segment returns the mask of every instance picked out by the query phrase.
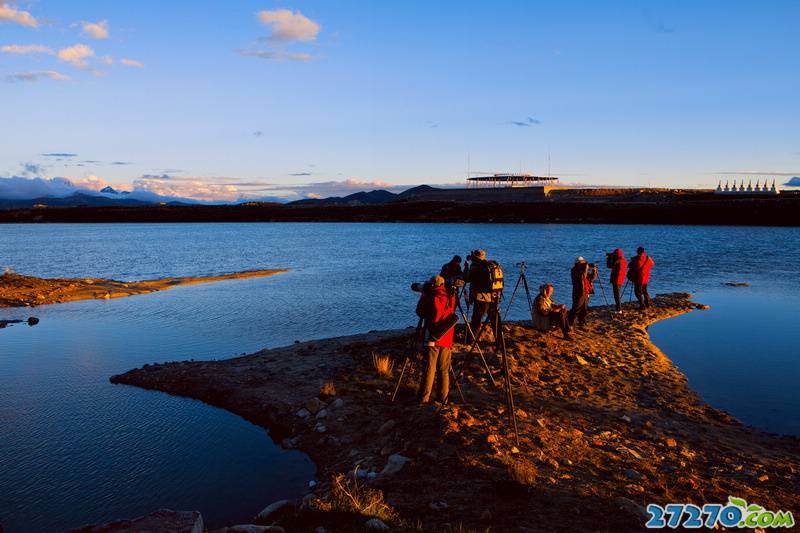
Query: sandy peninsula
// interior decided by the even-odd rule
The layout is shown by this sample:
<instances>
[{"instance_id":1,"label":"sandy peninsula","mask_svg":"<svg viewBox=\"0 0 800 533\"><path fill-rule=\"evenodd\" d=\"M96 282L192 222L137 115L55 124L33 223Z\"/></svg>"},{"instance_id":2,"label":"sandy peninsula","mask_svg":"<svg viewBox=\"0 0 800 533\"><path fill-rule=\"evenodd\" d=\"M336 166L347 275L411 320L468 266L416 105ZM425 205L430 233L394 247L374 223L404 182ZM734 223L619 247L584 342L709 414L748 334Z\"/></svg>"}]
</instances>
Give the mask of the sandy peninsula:
<instances>
[{"instance_id":1,"label":"sandy peninsula","mask_svg":"<svg viewBox=\"0 0 800 533\"><path fill-rule=\"evenodd\" d=\"M0 276L0 307L26 307L90 299L106 299L124 297L166 290L177 286L206 283L238 279L245 279L271 276L288 271L284 269L269 269L238 272L223 275L173 278L126 282L107 279L85 278L63 278L47 279L21 275L11 272L7 272Z\"/></svg>"},{"instance_id":2,"label":"sandy peninsula","mask_svg":"<svg viewBox=\"0 0 800 533\"><path fill-rule=\"evenodd\" d=\"M593 308L587 330L577 332L574 344L530 329L523 322L506 325L520 442L516 446L501 387L492 385L479 364L468 369L463 385L464 402L454 387L448 408L419 407L414 398L419 362L407 371L396 402L391 397L413 330L386 331L296 344L229 360L154 364L112 377L110 381L195 398L226 409L268 429L284 447L304 450L318 465L317 483L300 503L278 505L253 522L267 524L278 523L289 531L363 529L366 520L377 517L393 528L447 529L460 527L504 531L642 531L647 503L690 502L697 504L726 502L730 494L773 510L796 510L800 491L800 439L769 434L747 426L703 402L687 385L687 379L647 337L648 324L700 308L688 294L658 295L654 309L643 314L629 308L622 318L614 318L608 307ZM373 358L388 355L394 364L391 376L379 374ZM496 381L503 382L496 357L486 354ZM463 348L454 352L455 365L463 359Z\"/></svg>"}]
</instances>

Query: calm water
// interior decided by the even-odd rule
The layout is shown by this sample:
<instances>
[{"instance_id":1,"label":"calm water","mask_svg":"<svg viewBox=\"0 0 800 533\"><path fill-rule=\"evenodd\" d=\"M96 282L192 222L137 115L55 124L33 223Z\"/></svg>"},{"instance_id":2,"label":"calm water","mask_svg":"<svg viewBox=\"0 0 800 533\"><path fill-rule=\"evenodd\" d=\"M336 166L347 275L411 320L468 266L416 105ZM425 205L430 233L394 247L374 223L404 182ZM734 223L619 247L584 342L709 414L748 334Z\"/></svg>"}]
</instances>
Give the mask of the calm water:
<instances>
[{"instance_id":1,"label":"calm water","mask_svg":"<svg viewBox=\"0 0 800 533\"><path fill-rule=\"evenodd\" d=\"M599 262L605 280L604 252L620 245L629 256L638 244L646 246L656 261L651 292L688 291L713 306L711 311L691 314L652 327L654 337L705 398L751 424L773 431L798 433L799 402L791 387L799 380L797 318L800 314L800 229L637 226L359 224L8 225L0 226L0 265L36 276L95 276L127 280L212 274L259 268L285 267L293 270L278 277L183 287L150 295L107 301L85 301L40 308L0 310L0 318L41 317L38 327L18 325L0 331L0 521L7 531L52 531L117 517L133 516L163 507L201 510L210 526L245 520L275 499L302 494L315 468L305 456L277 448L263 430L231 414L190 400L108 383L108 376L147 363L169 360L223 358L301 340L413 325L416 299L408 284L432 276L451 255L482 246L505 266L510 283L516 280L513 263L527 261L531 285L547 280L555 283L557 301L568 298L568 269L577 254ZM721 288L724 281L748 281L750 288ZM511 316L520 319L526 314L520 299Z\"/></svg>"}]
</instances>

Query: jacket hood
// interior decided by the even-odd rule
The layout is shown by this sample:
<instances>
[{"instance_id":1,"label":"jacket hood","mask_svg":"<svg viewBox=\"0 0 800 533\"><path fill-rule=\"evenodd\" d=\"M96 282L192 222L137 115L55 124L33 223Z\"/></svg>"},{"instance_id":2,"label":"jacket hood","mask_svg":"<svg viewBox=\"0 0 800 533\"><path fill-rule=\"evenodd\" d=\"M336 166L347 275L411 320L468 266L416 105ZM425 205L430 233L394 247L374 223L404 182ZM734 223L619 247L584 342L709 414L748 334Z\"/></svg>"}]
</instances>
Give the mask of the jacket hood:
<instances>
[{"instance_id":1,"label":"jacket hood","mask_svg":"<svg viewBox=\"0 0 800 533\"><path fill-rule=\"evenodd\" d=\"M614 254L618 257L623 258L624 256L623 251L619 248L618 248L614 250Z\"/></svg>"}]
</instances>

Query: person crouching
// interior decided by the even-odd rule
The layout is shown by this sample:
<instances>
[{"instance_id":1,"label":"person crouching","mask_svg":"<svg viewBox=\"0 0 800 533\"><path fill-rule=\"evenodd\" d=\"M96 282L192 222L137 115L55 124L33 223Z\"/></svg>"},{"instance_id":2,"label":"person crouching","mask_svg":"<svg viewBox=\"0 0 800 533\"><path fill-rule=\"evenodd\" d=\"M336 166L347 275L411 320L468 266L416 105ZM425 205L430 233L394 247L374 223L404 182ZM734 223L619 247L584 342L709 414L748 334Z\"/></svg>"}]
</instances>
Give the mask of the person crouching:
<instances>
[{"instance_id":1,"label":"person crouching","mask_svg":"<svg viewBox=\"0 0 800 533\"><path fill-rule=\"evenodd\" d=\"M570 334L570 328L568 317L567 309L565 304L556 304L552 302L553 286L547 283L540 286L538 296L534 299L533 308L533 327L540 331L549 331L556 327L561 329L564 339L570 341L574 339Z\"/></svg>"},{"instance_id":2,"label":"person crouching","mask_svg":"<svg viewBox=\"0 0 800 533\"><path fill-rule=\"evenodd\" d=\"M455 295L447 291L444 278L436 275L431 281L432 288L422 295L421 299L428 299L421 305L425 311L426 329L428 336L425 370L421 380L419 394L421 404L430 404L434 381L438 379L437 401L442 404L447 404L449 393L449 377L455 324L452 320L455 308Z\"/></svg>"}]
</instances>

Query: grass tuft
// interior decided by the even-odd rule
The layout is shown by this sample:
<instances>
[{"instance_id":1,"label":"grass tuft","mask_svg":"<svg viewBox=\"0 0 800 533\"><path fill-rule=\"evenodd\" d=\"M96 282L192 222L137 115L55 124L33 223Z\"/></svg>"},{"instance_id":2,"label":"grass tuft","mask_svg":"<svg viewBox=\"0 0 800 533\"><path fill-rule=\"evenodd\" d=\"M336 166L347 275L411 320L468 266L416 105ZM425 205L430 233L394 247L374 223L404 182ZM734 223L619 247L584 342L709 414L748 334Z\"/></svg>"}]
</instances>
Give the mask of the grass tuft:
<instances>
[{"instance_id":1,"label":"grass tuft","mask_svg":"<svg viewBox=\"0 0 800 533\"><path fill-rule=\"evenodd\" d=\"M393 363L389 355L384 355L373 353L372 355L373 365L378 374L383 377L391 377L392 375Z\"/></svg>"}]
</instances>

